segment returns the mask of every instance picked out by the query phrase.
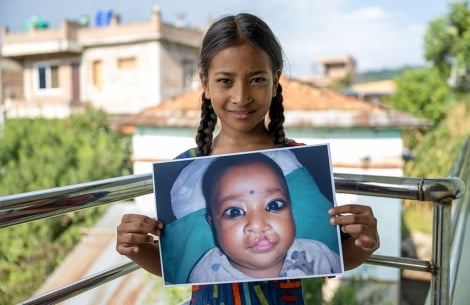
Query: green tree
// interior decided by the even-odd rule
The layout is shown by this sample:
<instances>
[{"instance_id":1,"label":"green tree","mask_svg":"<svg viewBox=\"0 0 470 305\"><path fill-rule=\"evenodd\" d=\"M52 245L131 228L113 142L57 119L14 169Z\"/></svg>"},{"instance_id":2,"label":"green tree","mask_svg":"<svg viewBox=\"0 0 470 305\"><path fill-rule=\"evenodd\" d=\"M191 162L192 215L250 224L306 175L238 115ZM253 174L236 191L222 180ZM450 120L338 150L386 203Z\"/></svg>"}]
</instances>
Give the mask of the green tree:
<instances>
[{"instance_id":1,"label":"green tree","mask_svg":"<svg viewBox=\"0 0 470 305\"><path fill-rule=\"evenodd\" d=\"M460 1L449 4L449 12L442 17L431 21L424 37L424 50L425 58L433 63L433 64L439 71L444 79L448 79L453 87L458 91L468 91L470 87L470 10L468 1Z\"/></svg>"},{"instance_id":2,"label":"green tree","mask_svg":"<svg viewBox=\"0 0 470 305\"><path fill-rule=\"evenodd\" d=\"M66 120L34 119L18 119L6 121L5 136L1 141L0 150L0 196L79 183L124 175L131 173L130 149L130 140L112 132L109 126L107 117L104 113L90 109L85 113L72 116Z\"/></svg>"},{"instance_id":3,"label":"green tree","mask_svg":"<svg viewBox=\"0 0 470 305\"><path fill-rule=\"evenodd\" d=\"M112 132L107 115L102 112L90 109L83 114L74 115L64 120L32 119L15 119L6 121L4 138L0 140L0 196L9 195L125 175L131 173L130 148L130 139ZM87 227L93 224L103 212L104 207L92 208L47 219L35 221L1 229L0 238L0 305L15 304L28 298L41 284L80 239L80 228Z\"/></svg>"},{"instance_id":4,"label":"green tree","mask_svg":"<svg viewBox=\"0 0 470 305\"><path fill-rule=\"evenodd\" d=\"M418 117L424 118L430 120L433 124L437 123L444 117L449 106L449 89L446 83L440 76L436 68L419 68L405 71L403 75L396 79L396 92L386 99L386 103L392 107L412 114Z\"/></svg>"}]
</instances>

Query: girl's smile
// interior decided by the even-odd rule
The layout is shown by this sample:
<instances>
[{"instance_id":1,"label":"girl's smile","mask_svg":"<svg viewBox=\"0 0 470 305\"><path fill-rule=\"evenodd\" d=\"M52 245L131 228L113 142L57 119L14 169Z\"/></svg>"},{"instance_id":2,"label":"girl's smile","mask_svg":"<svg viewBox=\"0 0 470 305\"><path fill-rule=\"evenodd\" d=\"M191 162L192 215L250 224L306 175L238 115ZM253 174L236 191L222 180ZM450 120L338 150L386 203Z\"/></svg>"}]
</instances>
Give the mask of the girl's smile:
<instances>
[{"instance_id":1,"label":"girl's smile","mask_svg":"<svg viewBox=\"0 0 470 305\"><path fill-rule=\"evenodd\" d=\"M247 111L246 111L228 110L228 112L232 114L236 119L245 119L249 118L250 115L255 113L256 112L255 110Z\"/></svg>"}]
</instances>

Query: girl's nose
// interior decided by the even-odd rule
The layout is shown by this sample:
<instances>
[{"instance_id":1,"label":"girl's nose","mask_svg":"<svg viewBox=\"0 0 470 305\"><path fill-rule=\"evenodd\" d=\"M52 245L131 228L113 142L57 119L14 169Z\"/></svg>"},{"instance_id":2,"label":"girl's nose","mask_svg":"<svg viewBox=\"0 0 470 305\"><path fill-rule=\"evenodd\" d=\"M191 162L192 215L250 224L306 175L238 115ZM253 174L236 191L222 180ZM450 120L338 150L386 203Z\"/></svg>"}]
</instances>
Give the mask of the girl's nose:
<instances>
[{"instance_id":1,"label":"girl's nose","mask_svg":"<svg viewBox=\"0 0 470 305\"><path fill-rule=\"evenodd\" d=\"M233 103L241 106L245 106L251 103L253 100L249 95L249 90L246 85L242 84L240 84L234 88L232 96L232 101Z\"/></svg>"}]
</instances>

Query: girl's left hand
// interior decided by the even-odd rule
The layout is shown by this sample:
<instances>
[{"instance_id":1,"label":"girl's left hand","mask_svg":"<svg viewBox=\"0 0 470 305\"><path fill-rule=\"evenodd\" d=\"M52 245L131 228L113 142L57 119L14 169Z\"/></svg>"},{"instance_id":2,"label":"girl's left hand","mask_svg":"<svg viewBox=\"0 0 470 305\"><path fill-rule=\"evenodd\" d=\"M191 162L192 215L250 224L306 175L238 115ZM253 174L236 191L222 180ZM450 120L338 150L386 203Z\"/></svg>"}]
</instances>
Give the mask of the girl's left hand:
<instances>
[{"instance_id":1,"label":"girl's left hand","mask_svg":"<svg viewBox=\"0 0 470 305\"><path fill-rule=\"evenodd\" d=\"M334 207L328 211L329 215L332 216L330 222L334 225L342 225L342 231L351 235L354 240L355 246L360 248L365 251L372 253L380 246L380 242L377 227L377 220L374 215L371 207L363 205L351 204L347 204Z\"/></svg>"}]
</instances>

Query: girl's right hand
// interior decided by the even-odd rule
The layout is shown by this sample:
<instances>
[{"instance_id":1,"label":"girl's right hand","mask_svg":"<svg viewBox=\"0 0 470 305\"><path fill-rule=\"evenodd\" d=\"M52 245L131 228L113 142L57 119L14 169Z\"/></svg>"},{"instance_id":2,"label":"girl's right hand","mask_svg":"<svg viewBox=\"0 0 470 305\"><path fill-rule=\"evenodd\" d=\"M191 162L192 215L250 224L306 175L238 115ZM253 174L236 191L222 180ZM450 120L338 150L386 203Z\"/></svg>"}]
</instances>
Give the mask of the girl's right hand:
<instances>
[{"instance_id":1,"label":"girl's right hand","mask_svg":"<svg viewBox=\"0 0 470 305\"><path fill-rule=\"evenodd\" d=\"M163 229L163 223L157 220L144 215L132 214L123 215L120 223L117 228L117 241L116 248L117 252L134 260L138 260L139 256L144 255L145 250L156 246L155 236L160 236Z\"/></svg>"}]
</instances>

